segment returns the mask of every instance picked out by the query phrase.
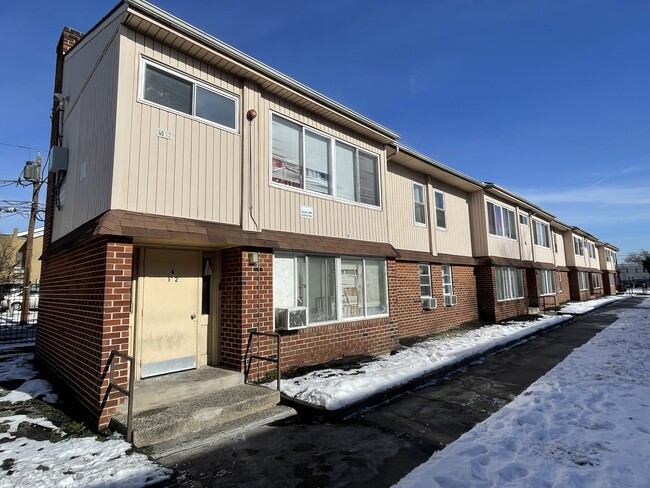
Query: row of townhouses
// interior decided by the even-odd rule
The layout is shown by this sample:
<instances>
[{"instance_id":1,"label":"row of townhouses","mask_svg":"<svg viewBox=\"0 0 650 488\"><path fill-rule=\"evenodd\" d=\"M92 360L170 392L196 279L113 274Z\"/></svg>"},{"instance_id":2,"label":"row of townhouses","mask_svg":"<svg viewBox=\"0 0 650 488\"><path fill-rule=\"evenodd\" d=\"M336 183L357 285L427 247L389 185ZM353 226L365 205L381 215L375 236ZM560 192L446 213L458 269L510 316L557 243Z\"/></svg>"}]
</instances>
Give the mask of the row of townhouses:
<instances>
[{"instance_id":1,"label":"row of townhouses","mask_svg":"<svg viewBox=\"0 0 650 488\"><path fill-rule=\"evenodd\" d=\"M424 336L479 319L497 321L553 307L569 300L583 300L615 292L617 248L576 227L561 222L544 209L493 183L481 182L400 144L397 134L142 0L123 0L85 35L66 27L57 48L57 61L36 357L42 368L73 396L99 430L106 427L121 399L109 387L107 364L113 350L135 357L135 380L208 365L242 372L250 332L280 333L283 370L355 355L380 355L395 349L402 338ZM262 347L271 351L272 339Z\"/></svg>"}]
</instances>

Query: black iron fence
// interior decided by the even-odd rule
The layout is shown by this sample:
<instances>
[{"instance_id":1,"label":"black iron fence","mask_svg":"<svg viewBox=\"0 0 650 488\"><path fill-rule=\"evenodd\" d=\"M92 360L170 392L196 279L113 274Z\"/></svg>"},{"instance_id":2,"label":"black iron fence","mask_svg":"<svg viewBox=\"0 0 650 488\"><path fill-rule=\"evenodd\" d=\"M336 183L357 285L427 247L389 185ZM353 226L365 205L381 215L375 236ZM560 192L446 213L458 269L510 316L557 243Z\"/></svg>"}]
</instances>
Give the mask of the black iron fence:
<instances>
[{"instance_id":1,"label":"black iron fence","mask_svg":"<svg viewBox=\"0 0 650 488\"><path fill-rule=\"evenodd\" d=\"M21 321L21 312L18 310L7 309L0 312L0 345L16 345L23 344L28 345L33 344L35 340L38 315L37 310L30 310L26 323Z\"/></svg>"}]
</instances>

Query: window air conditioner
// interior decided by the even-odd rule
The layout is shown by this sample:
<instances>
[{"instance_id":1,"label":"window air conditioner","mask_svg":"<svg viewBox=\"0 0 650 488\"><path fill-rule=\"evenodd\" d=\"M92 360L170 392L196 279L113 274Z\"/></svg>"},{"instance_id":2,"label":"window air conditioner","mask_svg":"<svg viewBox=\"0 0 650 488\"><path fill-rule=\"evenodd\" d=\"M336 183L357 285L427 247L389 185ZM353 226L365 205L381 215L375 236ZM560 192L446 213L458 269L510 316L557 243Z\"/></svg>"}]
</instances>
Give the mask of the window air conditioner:
<instances>
[{"instance_id":1,"label":"window air conditioner","mask_svg":"<svg viewBox=\"0 0 650 488\"><path fill-rule=\"evenodd\" d=\"M422 298L421 303L422 301L422 308L425 310L431 310L437 308L437 299L433 297L430 297L426 298Z\"/></svg>"},{"instance_id":2,"label":"window air conditioner","mask_svg":"<svg viewBox=\"0 0 650 488\"><path fill-rule=\"evenodd\" d=\"M307 311L306 307L291 307L293 308L276 309L275 330L291 330L301 328L307 326L306 319Z\"/></svg>"},{"instance_id":3,"label":"window air conditioner","mask_svg":"<svg viewBox=\"0 0 650 488\"><path fill-rule=\"evenodd\" d=\"M445 297L445 306L452 306L457 304L457 296L455 295L448 295L446 296Z\"/></svg>"}]
</instances>

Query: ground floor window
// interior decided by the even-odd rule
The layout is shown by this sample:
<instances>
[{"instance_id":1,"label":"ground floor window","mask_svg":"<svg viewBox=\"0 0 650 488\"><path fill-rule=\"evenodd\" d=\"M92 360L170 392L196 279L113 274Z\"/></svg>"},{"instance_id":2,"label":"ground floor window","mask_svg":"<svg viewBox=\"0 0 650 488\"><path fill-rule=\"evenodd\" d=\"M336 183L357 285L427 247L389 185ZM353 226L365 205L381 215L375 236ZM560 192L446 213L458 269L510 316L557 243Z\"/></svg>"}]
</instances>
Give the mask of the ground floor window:
<instances>
[{"instance_id":1,"label":"ground floor window","mask_svg":"<svg viewBox=\"0 0 650 488\"><path fill-rule=\"evenodd\" d=\"M600 275L596 273L592 273L592 285L594 289L598 289L601 288L601 284Z\"/></svg>"},{"instance_id":2,"label":"ground floor window","mask_svg":"<svg viewBox=\"0 0 650 488\"><path fill-rule=\"evenodd\" d=\"M610 273L609 276L609 282L611 289L614 289L615 287L615 279L614 275Z\"/></svg>"},{"instance_id":3,"label":"ground floor window","mask_svg":"<svg viewBox=\"0 0 650 488\"><path fill-rule=\"evenodd\" d=\"M540 295L550 295L556 293L555 278L555 272L551 270L539 270Z\"/></svg>"},{"instance_id":4,"label":"ground floor window","mask_svg":"<svg viewBox=\"0 0 650 488\"><path fill-rule=\"evenodd\" d=\"M430 271L430 265L427 263L419 264L419 272L420 290L420 294L421 298L428 298L432 296L431 276Z\"/></svg>"},{"instance_id":5,"label":"ground floor window","mask_svg":"<svg viewBox=\"0 0 650 488\"><path fill-rule=\"evenodd\" d=\"M523 298L524 294L522 270L514 267L496 267L497 300L501 301L506 300Z\"/></svg>"},{"instance_id":6,"label":"ground floor window","mask_svg":"<svg viewBox=\"0 0 650 488\"><path fill-rule=\"evenodd\" d=\"M559 272L558 275L558 289L559 293L562 293L563 291L563 276L562 272Z\"/></svg>"},{"instance_id":7,"label":"ground floor window","mask_svg":"<svg viewBox=\"0 0 650 488\"><path fill-rule=\"evenodd\" d=\"M443 264L441 267L442 278L442 282L444 301L445 306L450 306L455 304L456 297L453 294L453 283L451 265Z\"/></svg>"},{"instance_id":8,"label":"ground floor window","mask_svg":"<svg viewBox=\"0 0 650 488\"><path fill-rule=\"evenodd\" d=\"M589 289L587 272L578 272L579 289L580 291L584 291Z\"/></svg>"},{"instance_id":9,"label":"ground floor window","mask_svg":"<svg viewBox=\"0 0 650 488\"><path fill-rule=\"evenodd\" d=\"M307 324L317 324L341 320L384 315L388 313L387 275L385 259L304 255L277 252L274 256L273 281L274 305L275 310L296 307L305 307L307 312Z\"/></svg>"}]
</instances>

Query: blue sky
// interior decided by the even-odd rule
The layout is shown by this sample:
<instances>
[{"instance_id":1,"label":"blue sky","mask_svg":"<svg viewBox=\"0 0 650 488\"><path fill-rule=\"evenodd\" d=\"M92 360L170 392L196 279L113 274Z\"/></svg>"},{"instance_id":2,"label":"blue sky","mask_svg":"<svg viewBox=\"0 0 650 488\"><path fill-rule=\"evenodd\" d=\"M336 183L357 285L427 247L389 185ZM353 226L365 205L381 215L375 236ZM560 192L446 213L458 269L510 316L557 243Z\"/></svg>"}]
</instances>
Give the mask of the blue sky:
<instances>
[{"instance_id":1,"label":"blue sky","mask_svg":"<svg viewBox=\"0 0 650 488\"><path fill-rule=\"evenodd\" d=\"M492 181L540 205L563 222L580 227L627 252L650 247L650 9L649 1L554 0L550 1L504 0L369 1L362 0L221 2L157 0L158 6L400 134L402 143L479 180ZM4 4L0 24L6 40L0 86L4 98L0 131L0 180L16 179L25 161L36 155L35 151L5 145L10 144L47 149L56 42L64 25L86 32L118 2L105 0L25 1ZM0 212L0 232L26 228L26 219ZM0 187L0 200L28 200L32 194L28 188Z\"/></svg>"}]
</instances>

